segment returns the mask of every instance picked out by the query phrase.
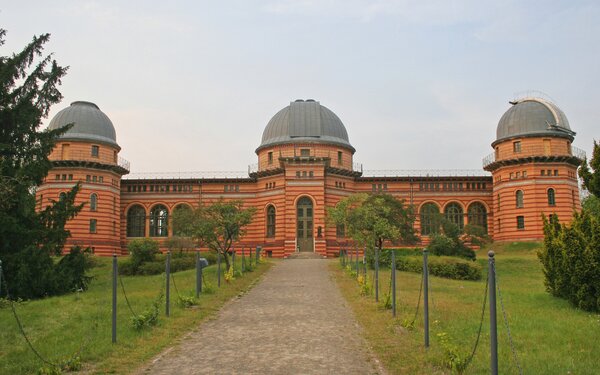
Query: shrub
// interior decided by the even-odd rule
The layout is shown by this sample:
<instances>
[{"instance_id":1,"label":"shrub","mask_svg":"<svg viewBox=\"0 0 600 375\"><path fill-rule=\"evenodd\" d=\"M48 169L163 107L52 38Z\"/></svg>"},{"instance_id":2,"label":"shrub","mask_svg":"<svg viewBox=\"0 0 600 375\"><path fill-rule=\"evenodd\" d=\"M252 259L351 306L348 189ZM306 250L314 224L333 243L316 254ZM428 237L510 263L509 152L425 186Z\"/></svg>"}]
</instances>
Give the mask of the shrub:
<instances>
[{"instance_id":1,"label":"shrub","mask_svg":"<svg viewBox=\"0 0 600 375\"><path fill-rule=\"evenodd\" d=\"M435 255L455 256L467 259L474 260L476 259L475 252L467 247L463 242L456 238L452 238L443 234L432 234L430 243L427 247L430 254Z\"/></svg>"},{"instance_id":2,"label":"shrub","mask_svg":"<svg viewBox=\"0 0 600 375\"><path fill-rule=\"evenodd\" d=\"M148 327L154 326L158 323L158 319L159 311L163 297L163 293L161 289L159 296L153 301L152 306L148 309L139 314L132 317L132 325L135 330L141 330Z\"/></svg>"},{"instance_id":3,"label":"shrub","mask_svg":"<svg viewBox=\"0 0 600 375\"><path fill-rule=\"evenodd\" d=\"M155 260L156 256L159 252L159 245L157 241L147 238L140 239L135 239L131 241L128 245L128 250L131 255L131 261L136 268L146 262L151 262Z\"/></svg>"},{"instance_id":4,"label":"shrub","mask_svg":"<svg viewBox=\"0 0 600 375\"><path fill-rule=\"evenodd\" d=\"M600 219L585 210L580 213L575 213L572 223L568 226L560 224L557 217L553 215L548 219L544 218L544 230L545 236L543 248L537 253L542 265L545 278L546 289L553 295L567 300L576 307L590 311L600 311L600 235Z\"/></svg>"},{"instance_id":5,"label":"shrub","mask_svg":"<svg viewBox=\"0 0 600 375\"><path fill-rule=\"evenodd\" d=\"M480 280L482 277L482 269L477 263L451 257L440 256L428 258L428 269L430 274L435 276L452 279L461 280ZM407 256L397 258L396 265L397 269L402 271L422 273L423 263L422 257Z\"/></svg>"},{"instance_id":6,"label":"shrub","mask_svg":"<svg viewBox=\"0 0 600 375\"><path fill-rule=\"evenodd\" d=\"M57 284L60 292L64 293L79 290L87 290L89 283L92 278L86 275L86 271L90 268L92 263L87 260L89 256L90 248L84 249L78 246L74 246L69 253L59 261L55 268L57 278Z\"/></svg>"}]
</instances>

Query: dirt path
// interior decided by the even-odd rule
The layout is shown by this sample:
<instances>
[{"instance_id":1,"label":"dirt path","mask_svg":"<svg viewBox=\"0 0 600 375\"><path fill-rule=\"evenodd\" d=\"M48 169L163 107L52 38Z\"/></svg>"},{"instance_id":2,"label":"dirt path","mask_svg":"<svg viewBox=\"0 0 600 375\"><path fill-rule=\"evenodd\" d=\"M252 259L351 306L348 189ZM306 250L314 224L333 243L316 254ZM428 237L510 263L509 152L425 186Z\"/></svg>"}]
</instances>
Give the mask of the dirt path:
<instances>
[{"instance_id":1,"label":"dirt path","mask_svg":"<svg viewBox=\"0 0 600 375\"><path fill-rule=\"evenodd\" d=\"M156 357L142 373L159 374L369 374L379 373L378 366L370 355L365 342L360 335L357 323L330 276L327 267L329 261L316 259L295 259L283 261L273 267L259 284L244 296L225 306L215 319L204 323L177 346Z\"/></svg>"}]
</instances>

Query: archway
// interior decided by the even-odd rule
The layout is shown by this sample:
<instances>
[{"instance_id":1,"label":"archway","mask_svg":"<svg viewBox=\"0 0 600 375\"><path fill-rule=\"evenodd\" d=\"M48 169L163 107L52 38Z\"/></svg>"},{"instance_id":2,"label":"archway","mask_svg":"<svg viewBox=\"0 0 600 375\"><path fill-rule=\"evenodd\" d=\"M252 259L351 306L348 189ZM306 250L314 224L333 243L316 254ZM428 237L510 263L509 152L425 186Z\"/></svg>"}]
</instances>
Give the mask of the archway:
<instances>
[{"instance_id":1,"label":"archway","mask_svg":"<svg viewBox=\"0 0 600 375\"><path fill-rule=\"evenodd\" d=\"M313 230L313 204L311 199L307 197L301 197L297 203L297 244L299 251L306 252L310 252L314 251Z\"/></svg>"}]
</instances>

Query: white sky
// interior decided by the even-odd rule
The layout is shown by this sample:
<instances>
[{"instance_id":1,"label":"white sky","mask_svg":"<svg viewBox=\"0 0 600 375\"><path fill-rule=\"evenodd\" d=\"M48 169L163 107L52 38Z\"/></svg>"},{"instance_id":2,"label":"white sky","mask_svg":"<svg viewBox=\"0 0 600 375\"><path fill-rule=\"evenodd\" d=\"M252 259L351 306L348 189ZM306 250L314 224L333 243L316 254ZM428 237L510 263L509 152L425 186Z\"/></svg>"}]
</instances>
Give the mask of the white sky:
<instances>
[{"instance_id":1,"label":"white sky","mask_svg":"<svg viewBox=\"0 0 600 375\"><path fill-rule=\"evenodd\" d=\"M600 3L596 1L454 1L384 0L188 1L14 1L0 5L0 26L8 31L1 55L19 51L35 35L47 32L53 34L45 52L53 52L59 64L71 66L62 84L63 102L53 108L51 116L75 100L94 101L114 122L122 156L131 162L132 172L243 171L256 162L255 149L260 143L263 129L274 114L297 98L316 99L340 116L357 151L354 159L368 169L481 169L481 159L490 152L499 118L509 107L508 101L528 89L543 91L564 110L576 135L574 144L590 154L593 139L600 139Z\"/></svg>"}]
</instances>

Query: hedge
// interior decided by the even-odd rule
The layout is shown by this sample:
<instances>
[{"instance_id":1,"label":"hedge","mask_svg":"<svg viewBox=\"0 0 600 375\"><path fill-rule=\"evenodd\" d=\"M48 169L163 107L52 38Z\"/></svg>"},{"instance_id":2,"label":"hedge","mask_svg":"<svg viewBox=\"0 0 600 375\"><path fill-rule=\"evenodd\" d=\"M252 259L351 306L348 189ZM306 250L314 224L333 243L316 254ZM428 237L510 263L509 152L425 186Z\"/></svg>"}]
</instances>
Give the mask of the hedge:
<instances>
[{"instance_id":1,"label":"hedge","mask_svg":"<svg viewBox=\"0 0 600 375\"><path fill-rule=\"evenodd\" d=\"M166 254L158 254L153 262L145 262L136 267L130 258L127 259L119 263L119 274L124 275L155 275L165 272L165 268ZM172 253L170 267L171 272L176 272L195 268L195 253ZM201 252L200 257L207 259L209 265L216 263L217 257L215 253L211 252Z\"/></svg>"},{"instance_id":2,"label":"hedge","mask_svg":"<svg viewBox=\"0 0 600 375\"><path fill-rule=\"evenodd\" d=\"M482 277L482 270L480 265L474 262L451 257L437 256L432 257L428 257L428 269L430 274L435 276L452 279L461 280L480 280ZM412 256L401 256L396 259L396 268L401 271L413 272L418 273L422 273L423 265L423 261L422 257Z\"/></svg>"}]
</instances>

